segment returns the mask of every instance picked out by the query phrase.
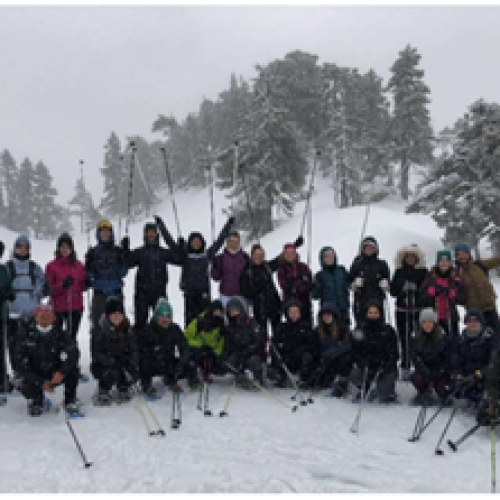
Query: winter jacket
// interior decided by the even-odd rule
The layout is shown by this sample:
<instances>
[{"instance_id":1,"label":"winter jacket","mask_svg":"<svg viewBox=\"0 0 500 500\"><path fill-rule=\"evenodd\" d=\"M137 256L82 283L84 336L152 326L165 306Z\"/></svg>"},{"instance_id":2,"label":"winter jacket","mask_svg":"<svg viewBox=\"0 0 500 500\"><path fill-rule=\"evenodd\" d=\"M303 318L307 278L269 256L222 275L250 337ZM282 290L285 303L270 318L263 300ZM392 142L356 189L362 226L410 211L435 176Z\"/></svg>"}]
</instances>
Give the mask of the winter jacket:
<instances>
[{"instance_id":1,"label":"winter jacket","mask_svg":"<svg viewBox=\"0 0 500 500\"><path fill-rule=\"evenodd\" d=\"M483 259L478 262L470 260L465 264L458 264L458 271L461 278L463 289L463 298L458 303L465 306L468 309L475 308L485 311L496 310L496 294L487 274L484 270L490 270L500 266L500 257L488 259Z\"/></svg>"},{"instance_id":2,"label":"winter jacket","mask_svg":"<svg viewBox=\"0 0 500 500\"><path fill-rule=\"evenodd\" d=\"M144 235L144 245L129 252L125 252L126 264L129 269L138 267L135 280L135 290L137 294L151 295L157 297L162 296L166 296L166 292L168 280L168 275L167 264L179 264L179 258L173 250L167 249L160 247L158 238L154 244L149 244Z\"/></svg>"},{"instance_id":3,"label":"winter jacket","mask_svg":"<svg viewBox=\"0 0 500 500\"><path fill-rule=\"evenodd\" d=\"M280 266L278 270L278 280L282 293L283 302L287 302L293 299L297 299L301 304L303 308L310 309L311 305L311 300L310 295L312 284L312 275L311 271L307 265L298 261L291 263L284 261Z\"/></svg>"},{"instance_id":4,"label":"winter jacket","mask_svg":"<svg viewBox=\"0 0 500 500\"><path fill-rule=\"evenodd\" d=\"M137 343L136 336L126 318L118 328L111 324L104 314L100 319L97 326L92 329L92 366L91 371L94 372L96 366L127 371L132 378L137 379L139 371L139 353Z\"/></svg>"},{"instance_id":5,"label":"winter jacket","mask_svg":"<svg viewBox=\"0 0 500 500\"><path fill-rule=\"evenodd\" d=\"M67 312L68 310L75 311L82 311L84 307L83 300L83 294L87 288L85 284L85 270L83 265L80 261L62 257L58 257L46 265L45 273L46 281L50 288L52 304L56 313ZM73 284L68 288L63 288L62 283L69 275L74 279Z\"/></svg>"},{"instance_id":6,"label":"winter jacket","mask_svg":"<svg viewBox=\"0 0 500 500\"><path fill-rule=\"evenodd\" d=\"M4 313L8 313L8 301L12 299L14 295L12 285L11 278L8 271L6 266L0 264L0 319L3 319Z\"/></svg>"},{"instance_id":7,"label":"winter jacket","mask_svg":"<svg viewBox=\"0 0 500 500\"><path fill-rule=\"evenodd\" d=\"M35 309L39 303L43 296L45 284L45 280L43 272L39 265L34 262L34 283L30 274L30 262L29 257L22 259L15 255L7 264L7 270L11 262L15 270L15 275L10 277L12 281L12 288L15 295L15 299L9 303L9 315L12 317L33 314Z\"/></svg>"},{"instance_id":8,"label":"winter jacket","mask_svg":"<svg viewBox=\"0 0 500 500\"><path fill-rule=\"evenodd\" d=\"M262 354L262 345L263 341L262 334L256 321L247 315L243 306L239 300L232 300L228 301L227 308L228 312L231 308L238 307L240 313L237 318L229 318L228 323L225 329L225 335L224 356L236 355L243 359L247 359L256 354Z\"/></svg>"},{"instance_id":9,"label":"winter jacket","mask_svg":"<svg viewBox=\"0 0 500 500\"><path fill-rule=\"evenodd\" d=\"M112 295L121 292L124 284L123 279L128 273L126 258L123 249L115 245L113 233L110 241L106 243L101 242L99 231L97 231L96 236L98 244L94 247L89 249L85 257L85 267L86 275L91 281L95 293L103 293L106 295Z\"/></svg>"},{"instance_id":10,"label":"winter jacket","mask_svg":"<svg viewBox=\"0 0 500 500\"><path fill-rule=\"evenodd\" d=\"M157 218L158 227L166 243L178 257L177 265L181 266L180 288L186 293L194 292L209 293L210 287L209 267L211 262L222 247L229 233L232 223L231 219L226 223L214 243L207 250L205 240L202 234L198 232L192 232L188 238L187 245L176 243L168 231L165 225L161 219ZM192 241L198 237L203 244L199 250L192 249Z\"/></svg>"},{"instance_id":11,"label":"winter jacket","mask_svg":"<svg viewBox=\"0 0 500 500\"><path fill-rule=\"evenodd\" d=\"M378 258L378 249L372 256L367 256L362 253L363 242L359 254L354 260L348 274L348 282L350 286L359 276L363 279L363 286L355 291L355 309L357 316L365 307L367 302L373 298L381 302L385 301L385 293L380 287L380 281L384 279L389 281L390 277L390 271L387 262Z\"/></svg>"},{"instance_id":12,"label":"winter jacket","mask_svg":"<svg viewBox=\"0 0 500 500\"><path fill-rule=\"evenodd\" d=\"M224 349L224 337L222 332L223 324L216 327L205 326L204 318L208 313L206 312L201 314L198 318L194 320L189 324L184 333L188 344L190 348L201 349L205 348L211 351L216 357L220 357Z\"/></svg>"},{"instance_id":13,"label":"winter jacket","mask_svg":"<svg viewBox=\"0 0 500 500\"><path fill-rule=\"evenodd\" d=\"M219 291L221 295L232 296L241 295L240 286L240 277L249 261L249 257L247 253L240 249L237 253L232 253L226 248L223 253L216 256L213 262L211 273L212 279L220 283Z\"/></svg>"},{"instance_id":14,"label":"winter jacket","mask_svg":"<svg viewBox=\"0 0 500 500\"><path fill-rule=\"evenodd\" d=\"M273 278L273 274L279 267L282 261L281 255L274 259L257 265L249 261L240 278L240 285L241 295L250 300L259 311L260 314L269 317L272 311L280 310L281 306L281 301Z\"/></svg>"},{"instance_id":15,"label":"winter jacket","mask_svg":"<svg viewBox=\"0 0 500 500\"><path fill-rule=\"evenodd\" d=\"M420 303L421 307L430 307L436 310L440 321L448 321L448 313L450 313L450 318L451 322L455 322L459 320L458 311L456 305L461 299L463 292L460 276L455 268L452 268L443 275L436 265L430 271L422 284L420 291Z\"/></svg>"},{"instance_id":16,"label":"winter jacket","mask_svg":"<svg viewBox=\"0 0 500 500\"><path fill-rule=\"evenodd\" d=\"M80 354L77 346L70 334L54 325L51 331L43 334L32 321L21 333L15 348L15 359L14 363L20 376L28 383L41 386L46 381L51 379L53 374L58 370L64 377L77 367Z\"/></svg>"},{"instance_id":17,"label":"winter jacket","mask_svg":"<svg viewBox=\"0 0 500 500\"><path fill-rule=\"evenodd\" d=\"M312 298L320 300L320 305L329 302L335 304L336 308L345 316L349 308L349 294L347 273L345 268L337 263L337 258L335 254L335 263L330 267L325 265L324 260L324 255L327 250L335 251L330 247L324 247L319 254L319 260L322 270L315 274L312 290Z\"/></svg>"},{"instance_id":18,"label":"winter jacket","mask_svg":"<svg viewBox=\"0 0 500 500\"><path fill-rule=\"evenodd\" d=\"M179 361L178 371L182 372L190 357L188 345L184 334L179 326L175 323L171 323L168 328L162 328L154 318L145 328L138 337L139 357L141 365L150 363L161 364L167 364L176 358L176 350L178 351Z\"/></svg>"},{"instance_id":19,"label":"winter jacket","mask_svg":"<svg viewBox=\"0 0 500 500\"><path fill-rule=\"evenodd\" d=\"M345 333L340 328L336 337L333 335L331 330L333 325L328 326L319 324L313 331L313 336L317 337L317 343L320 348L321 357L327 360L332 361L351 352L351 337L349 333Z\"/></svg>"},{"instance_id":20,"label":"winter jacket","mask_svg":"<svg viewBox=\"0 0 500 500\"><path fill-rule=\"evenodd\" d=\"M410 343L411 345L411 358L415 367L415 371L425 378L430 379L436 378L441 374L449 374L451 369L450 362L451 342L441 328L436 324L434 331L428 334L420 330L412 335Z\"/></svg>"},{"instance_id":21,"label":"winter jacket","mask_svg":"<svg viewBox=\"0 0 500 500\"><path fill-rule=\"evenodd\" d=\"M373 324L366 322L362 327L358 327L353 333L352 338L352 348L353 360L359 367L363 368L368 367L369 372L374 373L380 369L385 374L397 371L397 362L399 358L398 351L397 335L394 329L382 320Z\"/></svg>"},{"instance_id":22,"label":"winter jacket","mask_svg":"<svg viewBox=\"0 0 500 500\"><path fill-rule=\"evenodd\" d=\"M459 374L465 376L473 375L476 370L480 370L485 377L491 359L492 352L497 348L497 334L488 327L484 327L478 335L473 337L468 335L465 329L462 333L461 337L457 340L451 356L452 373Z\"/></svg>"},{"instance_id":23,"label":"winter jacket","mask_svg":"<svg viewBox=\"0 0 500 500\"><path fill-rule=\"evenodd\" d=\"M420 303L420 290L423 282L427 276L428 272L425 266L425 256L417 246L411 246L400 249L397 254L395 264L395 272L390 284L390 294L396 298L396 309L403 312L410 311L419 311L422 307ZM414 253L417 257L417 262L415 266L409 266L404 262L405 258L408 253ZM409 284L414 286L414 290L405 290Z\"/></svg>"}]
</instances>

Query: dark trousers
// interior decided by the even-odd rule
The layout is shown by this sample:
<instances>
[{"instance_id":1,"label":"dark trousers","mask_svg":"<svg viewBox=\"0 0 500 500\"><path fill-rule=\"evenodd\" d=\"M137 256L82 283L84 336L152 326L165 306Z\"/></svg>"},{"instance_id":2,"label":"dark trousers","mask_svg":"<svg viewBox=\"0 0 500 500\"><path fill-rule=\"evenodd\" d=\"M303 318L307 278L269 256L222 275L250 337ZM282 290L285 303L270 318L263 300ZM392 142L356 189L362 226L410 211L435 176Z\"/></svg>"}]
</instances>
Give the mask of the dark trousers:
<instances>
[{"instance_id":1,"label":"dark trousers","mask_svg":"<svg viewBox=\"0 0 500 500\"><path fill-rule=\"evenodd\" d=\"M76 391L78 383L78 371L76 367L67 374L62 383L64 386L64 402L69 403L74 402L76 398ZM33 400L39 404L43 403L43 391L40 385L31 383L24 381L21 388L21 392L25 398ZM50 380L55 372L59 370L55 370L51 373L47 374L40 374L36 373L36 375L44 378L44 380Z\"/></svg>"},{"instance_id":2,"label":"dark trousers","mask_svg":"<svg viewBox=\"0 0 500 500\"><path fill-rule=\"evenodd\" d=\"M450 376L446 374L438 376L430 377L426 377L416 371L411 375L410 379L412 383L417 390L419 394L421 394L430 389L431 385L433 387L436 394L439 398L443 399L447 397L450 393Z\"/></svg>"},{"instance_id":3,"label":"dark trousers","mask_svg":"<svg viewBox=\"0 0 500 500\"><path fill-rule=\"evenodd\" d=\"M257 380L262 381L262 357L258 354L246 355L242 355L239 353L231 353L227 358L227 362L233 367L240 372L248 369L253 375Z\"/></svg>"},{"instance_id":4,"label":"dark trousers","mask_svg":"<svg viewBox=\"0 0 500 500\"><path fill-rule=\"evenodd\" d=\"M262 348L263 356L267 358L267 343L269 339L268 328L270 322L273 337L281 321L280 314L280 307L270 309L260 306L260 302L255 302L252 307L253 317L258 324L262 334L263 342Z\"/></svg>"},{"instance_id":5,"label":"dark trousers","mask_svg":"<svg viewBox=\"0 0 500 500\"><path fill-rule=\"evenodd\" d=\"M173 356L172 358L165 360L142 360L140 364L140 378L142 387L146 388L151 386L153 377L160 376L164 378L165 384L169 385L173 383L177 373L177 379L182 379L186 377L193 378L196 374L196 366L194 362L187 363L184 367L179 366L179 360Z\"/></svg>"},{"instance_id":6,"label":"dark trousers","mask_svg":"<svg viewBox=\"0 0 500 500\"><path fill-rule=\"evenodd\" d=\"M56 326L62 329L66 329L70 334L77 344L77 337L83 313L82 311L72 311L70 312L64 312L56 313ZM71 326L71 331L69 330Z\"/></svg>"},{"instance_id":7,"label":"dark trousers","mask_svg":"<svg viewBox=\"0 0 500 500\"><path fill-rule=\"evenodd\" d=\"M92 300L91 311L91 319L93 327L97 327L99 321L105 310L105 304L107 299L111 296L115 296L119 298L123 301L123 296L120 290L115 293L108 295L101 292L94 292Z\"/></svg>"},{"instance_id":8,"label":"dark trousers","mask_svg":"<svg viewBox=\"0 0 500 500\"><path fill-rule=\"evenodd\" d=\"M116 385L119 391L127 390L131 384L127 379L122 368L115 365L113 366L106 366L96 363L91 363L91 372L93 376L98 382L98 386L100 390L110 391Z\"/></svg>"},{"instance_id":9,"label":"dark trousers","mask_svg":"<svg viewBox=\"0 0 500 500\"><path fill-rule=\"evenodd\" d=\"M160 298L166 298L166 293L155 293L147 294L140 292L136 292L134 297L135 313L135 328L138 333L144 328L148 321L149 317L150 309L154 312L154 310L159 299Z\"/></svg>"},{"instance_id":10,"label":"dark trousers","mask_svg":"<svg viewBox=\"0 0 500 500\"><path fill-rule=\"evenodd\" d=\"M337 356L333 359L323 359L319 368L315 369L310 379L310 383L317 387L330 387L335 380L337 376L343 378L347 379L352 369L352 359L350 353L345 353L345 354Z\"/></svg>"},{"instance_id":11,"label":"dark trousers","mask_svg":"<svg viewBox=\"0 0 500 500\"><path fill-rule=\"evenodd\" d=\"M401 361L401 368L405 369L409 369L411 364L411 360L409 356L409 352L410 346L407 342L410 338L412 332L419 328L419 312L412 312L396 311L396 323L398 334L401 353L400 357Z\"/></svg>"},{"instance_id":12,"label":"dark trousers","mask_svg":"<svg viewBox=\"0 0 500 500\"><path fill-rule=\"evenodd\" d=\"M7 339L8 349L11 367L14 372L19 371L15 365L15 356L14 356L19 336L20 324L20 319L14 318L9 318L7 324Z\"/></svg>"},{"instance_id":13,"label":"dark trousers","mask_svg":"<svg viewBox=\"0 0 500 500\"><path fill-rule=\"evenodd\" d=\"M209 291L185 291L184 294L184 308L185 328L196 318L203 312L207 309L211 302L210 295Z\"/></svg>"}]
</instances>

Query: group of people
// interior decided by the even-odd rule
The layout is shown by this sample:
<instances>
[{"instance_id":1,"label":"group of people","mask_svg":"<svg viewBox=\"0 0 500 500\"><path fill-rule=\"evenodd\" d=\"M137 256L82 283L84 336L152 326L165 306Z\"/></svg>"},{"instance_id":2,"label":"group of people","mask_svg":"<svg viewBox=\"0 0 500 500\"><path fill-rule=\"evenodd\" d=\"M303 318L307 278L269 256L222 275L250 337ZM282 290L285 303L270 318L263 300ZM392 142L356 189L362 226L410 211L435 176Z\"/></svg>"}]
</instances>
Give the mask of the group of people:
<instances>
[{"instance_id":1,"label":"group of people","mask_svg":"<svg viewBox=\"0 0 500 500\"><path fill-rule=\"evenodd\" d=\"M138 381L144 394L153 399L158 394L152 379L160 376L167 387L176 388L179 380L185 379L192 389L212 375L235 374L237 384L246 387L272 382L277 388L296 383L289 374L297 375L300 389L331 388L333 397L345 397L350 383L357 387L357 397L388 403L397 401L396 382L400 378L413 384L417 392L415 400L418 404L449 404L455 398L464 398L483 409L487 397L496 402L500 377L500 360L497 355L499 326L495 293L487 272L500 265L500 258L474 260L467 245L457 245L453 256L451 250L438 250L435 265L428 271L423 252L414 244L398 250L392 278L387 262L380 258L376 238L365 237L349 270L340 264L334 248L326 246L319 253L320 270L314 274L300 259L297 249L303 244L303 237L285 245L281 254L269 261L261 244L254 244L249 255L241 248L239 232L232 230L234 219L230 218L209 248L201 232L192 232L187 239L174 239L159 216L154 223L145 224L143 245L131 250L128 236L117 245L111 222L102 220L96 230L97 244L86 252L84 264L78 260L71 237L64 233L57 241L55 259L43 269L31 259L29 238L18 236L11 259L0 269L0 298L5 345L0 351L4 393L17 388L27 399L30 416L43 414L44 394L64 383L64 406L69 413L80 410L76 393L79 381L85 378L79 366L78 330L82 318L85 292L91 291L91 372L98 385L94 405L111 405L115 387L120 403L131 399L130 387ZM175 323L167 295L168 265L181 267L180 289L184 296L184 326ZM137 268L134 300L135 314L133 326L125 313L123 287L128 270ZM458 305L465 307L465 329L460 333ZM219 283L219 298L211 300L211 279ZM388 295L395 298L395 329L392 324ZM6 364L7 346L13 377L9 379ZM313 303L319 301L319 311L315 319ZM160 246L160 235L167 247Z\"/></svg>"}]
</instances>

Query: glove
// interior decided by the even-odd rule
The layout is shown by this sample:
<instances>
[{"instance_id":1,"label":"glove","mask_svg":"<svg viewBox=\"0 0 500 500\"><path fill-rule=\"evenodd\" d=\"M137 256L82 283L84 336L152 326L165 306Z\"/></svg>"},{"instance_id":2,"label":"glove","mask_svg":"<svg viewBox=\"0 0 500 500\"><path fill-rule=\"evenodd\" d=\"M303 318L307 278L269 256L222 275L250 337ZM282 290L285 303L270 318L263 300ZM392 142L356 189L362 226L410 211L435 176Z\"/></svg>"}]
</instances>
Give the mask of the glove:
<instances>
[{"instance_id":1,"label":"glove","mask_svg":"<svg viewBox=\"0 0 500 500\"><path fill-rule=\"evenodd\" d=\"M181 236L179 236L177 242L178 246L181 248L185 248L186 243L185 239Z\"/></svg>"},{"instance_id":2,"label":"glove","mask_svg":"<svg viewBox=\"0 0 500 500\"><path fill-rule=\"evenodd\" d=\"M364 333L362 329L360 329L356 328L358 329L353 330L352 335L353 340L358 341L363 341L364 339Z\"/></svg>"},{"instance_id":3,"label":"glove","mask_svg":"<svg viewBox=\"0 0 500 500\"><path fill-rule=\"evenodd\" d=\"M91 288L93 283L92 278L91 280L90 276L85 276L85 287L87 288Z\"/></svg>"},{"instance_id":4,"label":"glove","mask_svg":"<svg viewBox=\"0 0 500 500\"><path fill-rule=\"evenodd\" d=\"M3 242L1 240L0 243L0 257L2 257L5 249L5 246Z\"/></svg>"},{"instance_id":5,"label":"glove","mask_svg":"<svg viewBox=\"0 0 500 500\"><path fill-rule=\"evenodd\" d=\"M63 280L62 284L62 288L67 289L72 286L74 282L74 278L70 275L69 275Z\"/></svg>"},{"instance_id":6,"label":"glove","mask_svg":"<svg viewBox=\"0 0 500 500\"><path fill-rule=\"evenodd\" d=\"M482 372L480 371L482 370L476 370L473 375L474 377L474 379L478 380L482 380L483 376Z\"/></svg>"},{"instance_id":7,"label":"glove","mask_svg":"<svg viewBox=\"0 0 500 500\"><path fill-rule=\"evenodd\" d=\"M436 295L439 295L444 297L448 297L449 295L449 290L448 288L437 285L436 288Z\"/></svg>"},{"instance_id":8,"label":"glove","mask_svg":"<svg viewBox=\"0 0 500 500\"><path fill-rule=\"evenodd\" d=\"M384 278L385 279L380 280L379 285L382 290L386 292L389 290L389 284L388 280Z\"/></svg>"},{"instance_id":9,"label":"glove","mask_svg":"<svg viewBox=\"0 0 500 500\"><path fill-rule=\"evenodd\" d=\"M417 289L417 287L415 283L406 281L403 286L403 291L407 292L410 291L416 291Z\"/></svg>"},{"instance_id":10,"label":"glove","mask_svg":"<svg viewBox=\"0 0 500 500\"><path fill-rule=\"evenodd\" d=\"M462 382L463 380L463 375L459 373L452 375L452 379L456 382Z\"/></svg>"},{"instance_id":11,"label":"glove","mask_svg":"<svg viewBox=\"0 0 500 500\"><path fill-rule=\"evenodd\" d=\"M427 294L431 296L435 296L436 295L436 291L435 287L431 286L427 288Z\"/></svg>"},{"instance_id":12,"label":"glove","mask_svg":"<svg viewBox=\"0 0 500 500\"><path fill-rule=\"evenodd\" d=\"M128 236L126 236L122 239L121 244L121 246L123 250L128 251L130 250L130 240Z\"/></svg>"},{"instance_id":13,"label":"glove","mask_svg":"<svg viewBox=\"0 0 500 500\"><path fill-rule=\"evenodd\" d=\"M155 223L156 221L157 226L164 225L164 223L160 216L156 215L154 217Z\"/></svg>"},{"instance_id":14,"label":"glove","mask_svg":"<svg viewBox=\"0 0 500 500\"><path fill-rule=\"evenodd\" d=\"M235 221L235 217L234 216L230 216L228 220L228 223L230 227L234 225Z\"/></svg>"},{"instance_id":15,"label":"glove","mask_svg":"<svg viewBox=\"0 0 500 500\"><path fill-rule=\"evenodd\" d=\"M353 284L354 288L362 288L363 286L363 279L362 277L358 277L354 280Z\"/></svg>"},{"instance_id":16,"label":"glove","mask_svg":"<svg viewBox=\"0 0 500 500\"><path fill-rule=\"evenodd\" d=\"M295 240L294 244L296 248L297 248L301 247L304 243L304 239L302 235L301 235Z\"/></svg>"}]
</instances>

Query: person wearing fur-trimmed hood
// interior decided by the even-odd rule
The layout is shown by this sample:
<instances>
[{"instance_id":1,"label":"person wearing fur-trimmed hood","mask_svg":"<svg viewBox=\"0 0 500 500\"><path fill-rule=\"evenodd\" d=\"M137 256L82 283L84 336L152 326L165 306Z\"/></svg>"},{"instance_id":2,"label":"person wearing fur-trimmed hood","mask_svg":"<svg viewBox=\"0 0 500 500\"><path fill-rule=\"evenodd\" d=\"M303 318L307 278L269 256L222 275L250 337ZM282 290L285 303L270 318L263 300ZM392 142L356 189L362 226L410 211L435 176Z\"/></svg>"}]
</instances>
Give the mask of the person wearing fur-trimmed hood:
<instances>
[{"instance_id":1,"label":"person wearing fur-trimmed hood","mask_svg":"<svg viewBox=\"0 0 500 500\"><path fill-rule=\"evenodd\" d=\"M395 272L390 285L390 294L396 298L396 326L398 331L401 350L401 374L403 379L407 380L409 376L410 364L411 360L409 354L410 347L408 341L414 331L418 328L419 316L422 306L420 302L419 290L427 275L425 256L422 251L416 244L412 244L399 249L395 259Z\"/></svg>"}]
</instances>

